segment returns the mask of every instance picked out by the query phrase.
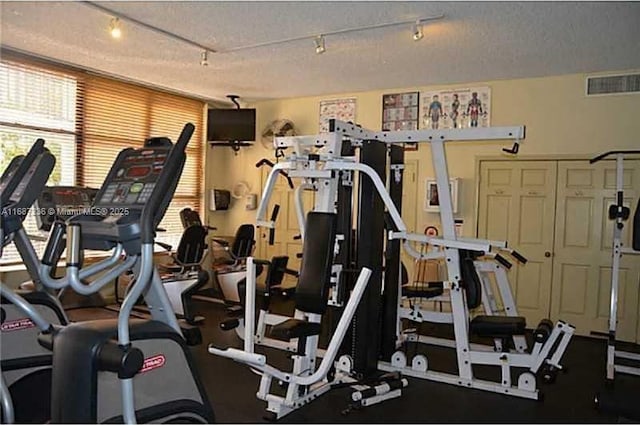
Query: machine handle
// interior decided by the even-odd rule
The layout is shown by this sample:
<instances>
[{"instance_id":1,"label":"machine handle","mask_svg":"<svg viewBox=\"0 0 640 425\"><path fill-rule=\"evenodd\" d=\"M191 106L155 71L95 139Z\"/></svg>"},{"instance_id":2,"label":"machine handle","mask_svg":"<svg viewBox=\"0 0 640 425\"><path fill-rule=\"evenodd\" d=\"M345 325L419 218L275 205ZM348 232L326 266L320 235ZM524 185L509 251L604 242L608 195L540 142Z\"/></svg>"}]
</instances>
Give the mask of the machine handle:
<instances>
[{"instance_id":1,"label":"machine handle","mask_svg":"<svg viewBox=\"0 0 640 425\"><path fill-rule=\"evenodd\" d=\"M299 272L296 270L291 269L287 268L285 268L284 271L284 273L295 277L299 277Z\"/></svg>"},{"instance_id":2,"label":"machine handle","mask_svg":"<svg viewBox=\"0 0 640 425\"><path fill-rule=\"evenodd\" d=\"M499 254L496 254L495 257L494 257L497 262L504 266L508 270L512 268L512 264L505 258Z\"/></svg>"},{"instance_id":3,"label":"machine handle","mask_svg":"<svg viewBox=\"0 0 640 425\"><path fill-rule=\"evenodd\" d=\"M155 241L156 244L161 247L167 251L171 252L173 248L172 245L165 243L157 241Z\"/></svg>"},{"instance_id":4,"label":"machine handle","mask_svg":"<svg viewBox=\"0 0 640 425\"><path fill-rule=\"evenodd\" d=\"M67 267L74 267L81 268L81 264L82 260L81 255L81 228L79 224L75 223L72 223L67 226L67 247L66 245L67 253Z\"/></svg>"},{"instance_id":5,"label":"machine handle","mask_svg":"<svg viewBox=\"0 0 640 425\"><path fill-rule=\"evenodd\" d=\"M525 264L528 262L527 258L518 252L514 250L511 253L512 256L519 262L523 264Z\"/></svg>"},{"instance_id":6,"label":"machine handle","mask_svg":"<svg viewBox=\"0 0 640 425\"><path fill-rule=\"evenodd\" d=\"M142 368L144 361L143 353L140 349L129 346L123 347L112 341L108 341L100 349L97 357L99 370L103 370L117 373L120 379L129 379L134 377Z\"/></svg>"},{"instance_id":7,"label":"machine handle","mask_svg":"<svg viewBox=\"0 0 640 425\"><path fill-rule=\"evenodd\" d=\"M49 266L54 266L59 260L64 249L64 238L66 231L66 225L60 221L55 221L51 230L50 234L42 259L42 264Z\"/></svg>"},{"instance_id":8,"label":"machine handle","mask_svg":"<svg viewBox=\"0 0 640 425\"><path fill-rule=\"evenodd\" d=\"M504 152L515 155L516 154L519 152L519 144L520 143L516 142L512 145L514 146L510 149L506 148L501 149L504 151Z\"/></svg>"},{"instance_id":9,"label":"machine handle","mask_svg":"<svg viewBox=\"0 0 640 425\"><path fill-rule=\"evenodd\" d=\"M262 159L255 164L256 168L260 168L264 165L267 165L272 168L276 165L273 162L266 158ZM294 185L292 180L286 171L279 170L279 174L280 174L287 179L288 184L291 189L294 189Z\"/></svg>"},{"instance_id":10,"label":"machine handle","mask_svg":"<svg viewBox=\"0 0 640 425\"><path fill-rule=\"evenodd\" d=\"M273 209L271 217L271 222L275 222L279 213L280 208L280 204L276 204ZM276 228L272 227L269 230L269 238L268 243L270 246L274 245L275 237L275 229Z\"/></svg>"},{"instance_id":11,"label":"machine handle","mask_svg":"<svg viewBox=\"0 0 640 425\"><path fill-rule=\"evenodd\" d=\"M640 150L611 150L613 151L608 151L598 155L595 157L590 159L589 162L591 164L595 163L607 157L607 156L621 154L640 154Z\"/></svg>"},{"instance_id":12,"label":"machine handle","mask_svg":"<svg viewBox=\"0 0 640 425\"><path fill-rule=\"evenodd\" d=\"M258 168L262 167L263 165L267 165L272 168L273 168L275 164L273 162L266 158L263 158L257 162L255 166Z\"/></svg>"}]
</instances>

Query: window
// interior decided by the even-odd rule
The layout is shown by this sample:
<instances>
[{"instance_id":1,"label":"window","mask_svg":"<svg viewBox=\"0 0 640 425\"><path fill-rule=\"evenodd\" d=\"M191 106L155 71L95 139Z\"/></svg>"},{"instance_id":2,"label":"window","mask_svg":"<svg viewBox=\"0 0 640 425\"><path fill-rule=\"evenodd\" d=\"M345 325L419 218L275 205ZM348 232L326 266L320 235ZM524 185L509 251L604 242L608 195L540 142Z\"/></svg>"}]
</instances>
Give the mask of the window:
<instances>
[{"instance_id":1,"label":"window","mask_svg":"<svg viewBox=\"0 0 640 425\"><path fill-rule=\"evenodd\" d=\"M56 166L49 180L48 185L77 185L99 188L108 172L117 153L124 148L141 146L145 139L156 136L165 136L175 141L185 123L192 122L197 128L187 148L187 161L173 200L160 225L165 231L158 234L158 239L176 246L182 231L179 211L186 206L201 211L202 195L204 102L147 88L71 70L49 69L51 67L8 61L3 58L0 69L0 172L14 156L26 152L38 136L44 138L47 146L56 157ZM11 245L4 251L0 265L21 262L20 257ZM34 218L30 216L24 222L29 234L37 232ZM44 242L34 243L38 251L44 249Z\"/></svg>"},{"instance_id":2,"label":"window","mask_svg":"<svg viewBox=\"0 0 640 425\"><path fill-rule=\"evenodd\" d=\"M75 180L76 95L77 81L71 77L41 70L32 69L13 64L0 63L0 139L2 146L0 153L0 168L4 169L15 155L25 153L37 138L41 137L47 140L47 146L57 158L56 166L49 180L50 185L73 184Z\"/></svg>"},{"instance_id":3,"label":"window","mask_svg":"<svg viewBox=\"0 0 640 425\"><path fill-rule=\"evenodd\" d=\"M118 152L126 147L140 146L145 139L155 136L166 136L175 141L179 135L185 123L191 122L197 127L187 147L187 161L173 199L160 225L165 231L158 233L158 240L177 246L182 230L182 226L178 212L185 207L200 210L203 190L201 186L203 171L203 122L204 106L202 102L96 76L90 76L85 79L83 86L83 124L81 133L83 156L82 185L99 188Z\"/></svg>"},{"instance_id":4,"label":"window","mask_svg":"<svg viewBox=\"0 0 640 425\"><path fill-rule=\"evenodd\" d=\"M22 66L18 64L1 62L0 70L0 170L4 170L14 156L26 153L37 138L46 139L46 145L56 157L56 165L48 181L48 185L74 185L76 178L76 103L77 79L66 75ZM14 246L10 245L4 251L0 264L22 262ZM30 213L25 220L25 227L28 234L37 234L37 228L34 216ZM39 252L44 249L44 241L34 241L34 246Z\"/></svg>"}]
</instances>

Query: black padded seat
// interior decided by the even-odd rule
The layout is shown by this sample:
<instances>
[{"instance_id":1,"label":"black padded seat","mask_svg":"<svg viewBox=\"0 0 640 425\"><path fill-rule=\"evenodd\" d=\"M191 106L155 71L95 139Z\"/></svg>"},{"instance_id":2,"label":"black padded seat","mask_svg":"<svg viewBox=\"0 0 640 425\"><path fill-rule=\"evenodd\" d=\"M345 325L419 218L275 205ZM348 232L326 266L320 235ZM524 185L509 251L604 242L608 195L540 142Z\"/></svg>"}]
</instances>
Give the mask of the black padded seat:
<instances>
[{"instance_id":1,"label":"black padded seat","mask_svg":"<svg viewBox=\"0 0 640 425\"><path fill-rule=\"evenodd\" d=\"M480 315L482 316L477 316L470 322L470 329L471 333L481 337L500 338L507 338L516 335L522 335L525 333L526 321L524 317L492 316Z\"/></svg>"},{"instance_id":2,"label":"black padded seat","mask_svg":"<svg viewBox=\"0 0 640 425\"><path fill-rule=\"evenodd\" d=\"M289 319L281 323L272 327L270 333L274 338L288 340L299 338L305 338L310 336L319 335L321 330L321 326L320 323L314 323L296 319Z\"/></svg>"},{"instance_id":3,"label":"black padded seat","mask_svg":"<svg viewBox=\"0 0 640 425\"><path fill-rule=\"evenodd\" d=\"M433 298L439 296L443 294L443 287L441 283L438 285L439 282L433 282L426 285L402 285L402 295L406 297L413 298Z\"/></svg>"}]
</instances>

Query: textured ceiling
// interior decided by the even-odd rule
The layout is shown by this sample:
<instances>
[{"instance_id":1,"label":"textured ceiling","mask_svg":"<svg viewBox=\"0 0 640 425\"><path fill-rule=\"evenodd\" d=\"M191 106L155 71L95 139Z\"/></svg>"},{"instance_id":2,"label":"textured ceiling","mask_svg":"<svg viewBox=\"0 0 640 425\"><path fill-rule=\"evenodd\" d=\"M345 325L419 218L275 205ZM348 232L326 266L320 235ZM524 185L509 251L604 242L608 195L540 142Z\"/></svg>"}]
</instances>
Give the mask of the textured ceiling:
<instances>
[{"instance_id":1,"label":"textured ceiling","mask_svg":"<svg viewBox=\"0 0 640 425\"><path fill-rule=\"evenodd\" d=\"M211 99L223 99L226 93L236 93L250 100L290 97L450 83L640 68L640 2L211 2L104 2L99 4L128 16L219 50L263 42L391 21L402 21L444 13L445 18L424 26L424 40L413 42L410 25L326 37L326 53L315 55L312 39L230 53L211 53L208 67L199 66L201 49L123 21L123 37L119 40L112 39L107 32L110 16L92 6L78 2L12 2L2 1L0 42L6 47Z\"/></svg>"}]
</instances>

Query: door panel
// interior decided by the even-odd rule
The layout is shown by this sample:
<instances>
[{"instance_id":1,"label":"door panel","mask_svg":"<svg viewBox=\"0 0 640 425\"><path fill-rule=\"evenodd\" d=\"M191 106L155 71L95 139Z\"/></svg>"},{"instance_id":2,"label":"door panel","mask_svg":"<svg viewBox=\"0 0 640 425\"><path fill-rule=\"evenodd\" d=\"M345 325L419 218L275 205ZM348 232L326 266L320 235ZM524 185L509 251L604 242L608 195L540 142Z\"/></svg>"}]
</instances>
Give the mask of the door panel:
<instances>
[{"instance_id":1,"label":"door panel","mask_svg":"<svg viewBox=\"0 0 640 425\"><path fill-rule=\"evenodd\" d=\"M508 274L520 314L526 317L530 326L535 326L541 319L549 316L550 283L552 271L551 260L545 253L550 252L553 246L553 226L555 202L556 161L482 161L480 165L480 175L478 233L479 237L495 240L505 240L529 260L526 265L515 265Z\"/></svg>"},{"instance_id":2,"label":"door panel","mask_svg":"<svg viewBox=\"0 0 640 425\"><path fill-rule=\"evenodd\" d=\"M540 230L544 227L546 206L547 199L543 196L523 196L520 200L520 222L518 239L521 244L528 244L539 245L544 243L544 235Z\"/></svg>"},{"instance_id":3,"label":"door panel","mask_svg":"<svg viewBox=\"0 0 640 425\"><path fill-rule=\"evenodd\" d=\"M491 235L491 239L503 240L507 240L509 235L509 218L511 213L510 209L511 203L511 195L506 196L502 195L489 195L487 201L488 202L487 209L490 213L487 212L483 221L486 231L486 235Z\"/></svg>"},{"instance_id":4,"label":"door panel","mask_svg":"<svg viewBox=\"0 0 640 425\"><path fill-rule=\"evenodd\" d=\"M587 309L587 289L585 284L589 271L588 265L578 264L561 264L559 273L560 299L560 308L563 318L565 314L570 314L583 315Z\"/></svg>"},{"instance_id":5,"label":"door panel","mask_svg":"<svg viewBox=\"0 0 640 425\"><path fill-rule=\"evenodd\" d=\"M558 186L554 257L554 269L552 307L552 318L565 320L576 326L577 334L588 335L592 332L606 332L608 328L611 276L613 221L608 219L608 207L615 203L615 161L605 161L591 166L587 161L560 161L558 167ZM621 263L618 311L618 336L620 340L637 341L638 332L638 286L640 279L640 263L637 256L624 256ZM629 206L636 204L640 185L640 161L625 161L624 185L625 189L625 203ZM631 234L631 222L627 221L623 234L624 245L629 247Z\"/></svg>"},{"instance_id":6,"label":"door panel","mask_svg":"<svg viewBox=\"0 0 640 425\"><path fill-rule=\"evenodd\" d=\"M515 295L514 293L516 304L519 308L524 308L530 310L534 310L539 308L539 301L541 296L540 292L540 288L544 286L543 278L545 275L544 264L540 262L535 262L529 261L526 266L526 273L524 272L520 273L519 285L517 287Z\"/></svg>"},{"instance_id":7,"label":"door panel","mask_svg":"<svg viewBox=\"0 0 640 425\"><path fill-rule=\"evenodd\" d=\"M594 199L592 197L580 198L570 196L564 199L564 213L563 219L564 233L560 233L563 237L563 247L574 248L590 248L590 238L592 234L592 224L591 220L593 215L593 203Z\"/></svg>"}]
</instances>

